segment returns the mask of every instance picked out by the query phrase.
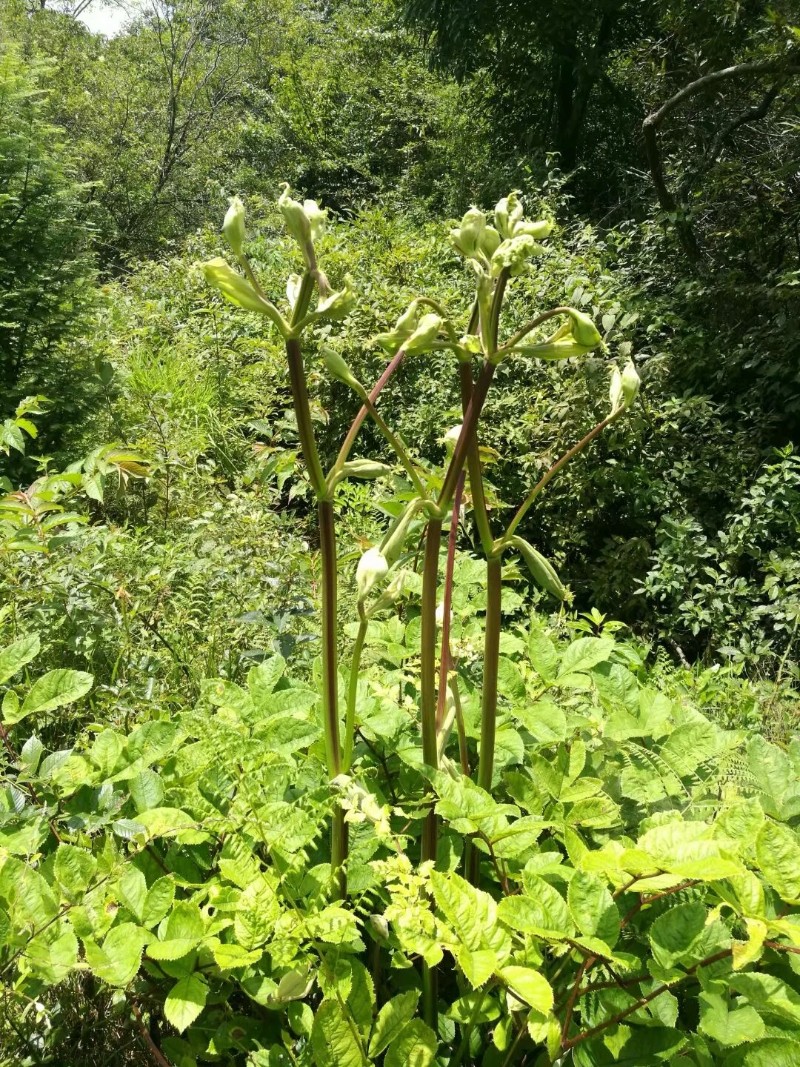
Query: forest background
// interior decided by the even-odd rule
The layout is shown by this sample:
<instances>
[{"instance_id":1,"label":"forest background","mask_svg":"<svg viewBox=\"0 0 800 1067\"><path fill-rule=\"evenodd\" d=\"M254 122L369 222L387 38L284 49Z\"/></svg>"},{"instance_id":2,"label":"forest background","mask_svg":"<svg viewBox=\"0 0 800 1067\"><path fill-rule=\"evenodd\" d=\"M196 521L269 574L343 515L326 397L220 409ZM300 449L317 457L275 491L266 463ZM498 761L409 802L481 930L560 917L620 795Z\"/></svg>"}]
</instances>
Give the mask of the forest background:
<instances>
[{"instance_id":1,"label":"forest background","mask_svg":"<svg viewBox=\"0 0 800 1067\"><path fill-rule=\"evenodd\" d=\"M91 718L129 723L146 707L163 715L212 675L235 679L266 650L309 659L317 642L311 606L319 580L308 483L295 480L298 439L280 344L206 288L196 264L219 251L219 226L230 196L242 196L254 221L258 263L269 283L281 284L293 260L273 203L281 181L320 201L338 222L324 248L333 272L359 279L359 300L348 321L348 360L363 381L375 380L385 362L369 343L422 290L456 302L467 293L462 263L442 239L444 221L517 189L558 227L523 291L535 306L568 303L594 316L613 358L633 356L643 382L641 402L553 485L521 532L552 559L574 596L570 617L554 617L551 625L593 634L615 619L646 645L652 670L670 671L722 720L786 740L796 727L800 606L800 459L795 451L800 417L800 29L791 1L523 0L269 0L156 0L141 7L111 39L88 32L75 6L0 0L0 372L4 492L25 491L25 514L7 498L0 517L0 625L8 638L28 627L48 635L39 666L89 671L96 679ZM598 354L570 364L524 362L502 367L487 409L491 450L485 452L492 510L499 515L604 413L606 360ZM429 360L403 366L384 411L426 462L439 463L446 428L460 421L460 397ZM358 408L347 388L318 375L313 407L323 449L331 453ZM352 566L384 520L371 486L352 483L342 490ZM519 573L509 610L553 608Z\"/></svg>"}]
</instances>

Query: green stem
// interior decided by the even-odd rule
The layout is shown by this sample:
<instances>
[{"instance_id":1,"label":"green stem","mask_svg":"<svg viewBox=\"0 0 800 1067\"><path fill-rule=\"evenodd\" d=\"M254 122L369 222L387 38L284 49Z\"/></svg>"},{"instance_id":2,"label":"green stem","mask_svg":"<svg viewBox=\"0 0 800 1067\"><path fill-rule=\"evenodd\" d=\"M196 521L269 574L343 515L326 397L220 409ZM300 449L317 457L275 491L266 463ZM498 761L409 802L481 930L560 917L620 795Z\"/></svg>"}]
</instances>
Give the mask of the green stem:
<instances>
[{"instance_id":1,"label":"green stem","mask_svg":"<svg viewBox=\"0 0 800 1067\"><path fill-rule=\"evenodd\" d=\"M334 470L339 470L346 461L354 444L359 431L369 412L368 407L364 404L355 417L341 447L334 466ZM387 366L369 394L369 400L373 405L377 402L378 396L392 375L402 362L405 356L405 350L400 348Z\"/></svg>"},{"instance_id":2,"label":"green stem","mask_svg":"<svg viewBox=\"0 0 800 1067\"><path fill-rule=\"evenodd\" d=\"M338 705L337 590L338 578L334 512L321 466L311 419L310 405L300 344L297 339L287 339L286 348L295 413L303 456L317 501L321 564L322 609L321 615L322 665L323 682L322 691L323 726L327 771L331 779L341 774L341 759ZM331 836L331 866L337 877L341 895L346 892L344 862L347 854L347 829L342 808L337 807L334 815Z\"/></svg>"},{"instance_id":3,"label":"green stem","mask_svg":"<svg viewBox=\"0 0 800 1067\"><path fill-rule=\"evenodd\" d=\"M355 643L353 648L348 686L346 712L344 744L342 759L342 767L343 773L349 773L352 757L354 741L357 691L361 660L368 627L368 619L364 616L360 621Z\"/></svg>"},{"instance_id":4,"label":"green stem","mask_svg":"<svg viewBox=\"0 0 800 1067\"><path fill-rule=\"evenodd\" d=\"M560 470L577 455L609 425L618 418L622 411L618 411L608 416L596 425L571 449L560 458L542 477L529 493L519 508L502 538L497 548L501 550L509 543L517 527L539 495Z\"/></svg>"},{"instance_id":5,"label":"green stem","mask_svg":"<svg viewBox=\"0 0 800 1067\"><path fill-rule=\"evenodd\" d=\"M510 338L498 349L498 353L506 354L517 344L527 336L530 332L550 319L565 314L569 314L571 309L564 307L557 307L541 314L532 320Z\"/></svg>"},{"instance_id":6,"label":"green stem","mask_svg":"<svg viewBox=\"0 0 800 1067\"><path fill-rule=\"evenodd\" d=\"M440 663L440 676L436 718L437 739L443 727L447 699L448 679L451 664L450 641L453 578L459 519L464 481L463 472L457 486L452 509L445 572Z\"/></svg>"},{"instance_id":7,"label":"green stem","mask_svg":"<svg viewBox=\"0 0 800 1067\"><path fill-rule=\"evenodd\" d=\"M383 435L392 448L408 474L419 496L424 499L427 497L427 492L417 472L411 459L406 446L402 438L391 430L379 414L369 397L365 395L364 403L368 410L370 416L376 424Z\"/></svg>"},{"instance_id":8,"label":"green stem","mask_svg":"<svg viewBox=\"0 0 800 1067\"><path fill-rule=\"evenodd\" d=\"M329 495L317 448L311 417L310 401L307 386L305 372L299 340L291 338L286 340L286 349L290 380L295 414L302 452L313 490L318 500L325 500Z\"/></svg>"},{"instance_id":9,"label":"green stem","mask_svg":"<svg viewBox=\"0 0 800 1067\"><path fill-rule=\"evenodd\" d=\"M442 529L442 519L429 519L426 530L421 611L421 642L420 695L423 759L430 769L436 769L438 764L436 717L437 706L436 689L436 605L440 540ZM426 1023L436 1032L438 1011L437 976L436 970L423 963L422 971L423 989L423 1012ZM426 816L423 826L421 846L421 860L435 862L437 857L437 817L432 806Z\"/></svg>"},{"instance_id":10,"label":"green stem","mask_svg":"<svg viewBox=\"0 0 800 1067\"><path fill-rule=\"evenodd\" d=\"M421 635L420 698L423 759L430 768L436 769L438 765L436 727L436 604L438 585L438 565L442 523L442 519L430 519L426 527L421 608ZM423 855L423 859L435 859L435 835L433 854Z\"/></svg>"},{"instance_id":11,"label":"green stem","mask_svg":"<svg viewBox=\"0 0 800 1067\"><path fill-rule=\"evenodd\" d=\"M488 556L492 552L493 539L486 506L477 432L474 429L467 444L467 464L473 511L479 536L484 554ZM472 368L471 363L463 362L459 364L459 376L461 392L462 412L465 419L471 401L474 387Z\"/></svg>"},{"instance_id":12,"label":"green stem","mask_svg":"<svg viewBox=\"0 0 800 1067\"><path fill-rule=\"evenodd\" d=\"M472 396L463 418L462 429L452 455L437 503L442 511L446 510L453 496L460 475L465 463L470 438L474 435L496 368L494 364L487 361L484 365L480 375L474 385Z\"/></svg>"},{"instance_id":13,"label":"green stem","mask_svg":"<svg viewBox=\"0 0 800 1067\"><path fill-rule=\"evenodd\" d=\"M491 791L495 744L498 677L499 647L501 628L501 599L502 565L500 557L492 556L487 561L487 596L484 639L484 649L481 736L477 784L487 791Z\"/></svg>"}]
</instances>

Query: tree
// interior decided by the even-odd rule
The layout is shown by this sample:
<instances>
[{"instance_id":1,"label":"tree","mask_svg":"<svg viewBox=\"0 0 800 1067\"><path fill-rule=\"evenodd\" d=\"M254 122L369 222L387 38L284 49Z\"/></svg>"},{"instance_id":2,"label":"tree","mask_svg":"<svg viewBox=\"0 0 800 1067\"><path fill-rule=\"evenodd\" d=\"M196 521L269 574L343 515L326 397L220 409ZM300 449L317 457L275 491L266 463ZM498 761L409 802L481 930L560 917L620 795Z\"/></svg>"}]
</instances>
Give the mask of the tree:
<instances>
[{"instance_id":1,"label":"tree","mask_svg":"<svg viewBox=\"0 0 800 1067\"><path fill-rule=\"evenodd\" d=\"M46 120L47 100L41 87L42 67L24 62L15 48L0 48L0 382L5 392L15 393L35 360L42 360L54 344L73 328L92 298L93 264L89 240L91 229L86 216L86 188L76 178L64 144L63 131Z\"/></svg>"}]
</instances>

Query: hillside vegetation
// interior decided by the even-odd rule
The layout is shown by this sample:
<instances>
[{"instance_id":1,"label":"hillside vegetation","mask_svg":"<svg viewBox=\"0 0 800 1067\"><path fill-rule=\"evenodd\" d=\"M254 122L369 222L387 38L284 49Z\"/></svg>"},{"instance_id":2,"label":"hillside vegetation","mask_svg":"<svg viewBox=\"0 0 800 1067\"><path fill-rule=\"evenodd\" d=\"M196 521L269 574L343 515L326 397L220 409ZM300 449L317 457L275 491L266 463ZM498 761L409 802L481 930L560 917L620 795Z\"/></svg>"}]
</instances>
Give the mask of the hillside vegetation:
<instances>
[{"instance_id":1,"label":"hillside vegetation","mask_svg":"<svg viewBox=\"0 0 800 1067\"><path fill-rule=\"evenodd\" d=\"M795 450L800 404L800 26L787 3L530 2L147 0L114 38L90 34L78 17L84 6L0 0L0 740L0 1064L300 1067L706 1065L763 1067L800 1062L800 667L800 460Z\"/></svg>"}]
</instances>

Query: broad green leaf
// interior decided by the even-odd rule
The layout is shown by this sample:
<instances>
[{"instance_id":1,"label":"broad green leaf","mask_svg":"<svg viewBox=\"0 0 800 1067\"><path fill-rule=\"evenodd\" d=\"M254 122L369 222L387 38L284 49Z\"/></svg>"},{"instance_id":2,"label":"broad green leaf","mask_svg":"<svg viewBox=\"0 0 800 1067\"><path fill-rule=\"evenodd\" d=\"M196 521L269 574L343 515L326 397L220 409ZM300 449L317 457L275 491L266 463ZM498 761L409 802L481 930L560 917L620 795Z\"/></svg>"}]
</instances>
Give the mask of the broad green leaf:
<instances>
[{"instance_id":1,"label":"broad green leaf","mask_svg":"<svg viewBox=\"0 0 800 1067\"><path fill-rule=\"evenodd\" d=\"M237 941L245 948L252 949L262 947L270 938L274 925L280 914L280 907L275 892L264 877L259 877L247 887L238 902L234 918L234 928Z\"/></svg>"},{"instance_id":2,"label":"broad green leaf","mask_svg":"<svg viewBox=\"0 0 800 1067\"><path fill-rule=\"evenodd\" d=\"M141 921L143 926L150 929L162 920L169 910L174 899L175 885L171 877L163 876L155 881L148 890L143 904Z\"/></svg>"},{"instance_id":3,"label":"broad green leaf","mask_svg":"<svg viewBox=\"0 0 800 1067\"><path fill-rule=\"evenodd\" d=\"M534 669L545 683L549 683L555 679L558 667L558 654L555 644L545 632L532 620L528 641L528 652L531 663Z\"/></svg>"},{"instance_id":4,"label":"broad green leaf","mask_svg":"<svg viewBox=\"0 0 800 1067\"><path fill-rule=\"evenodd\" d=\"M733 1052L722 1061L722 1067L796 1067L800 1061L800 1043L789 1037L768 1037L751 1045L745 1046Z\"/></svg>"},{"instance_id":5,"label":"broad green leaf","mask_svg":"<svg viewBox=\"0 0 800 1067\"><path fill-rule=\"evenodd\" d=\"M125 746L125 738L111 728L101 732L97 737L88 754L90 760L99 770L103 776L110 777L113 772Z\"/></svg>"},{"instance_id":6,"label":"broad green leaf","mask_svg":"<svg viewBox=\"0 0 800 1067\"><path fill-rule=\"evenodd\" d=\"M765 1036L765 1025L760 1015L751 1005L730 1010L725 998L721 995L702 991L699 996L701 1012L699 1030L723 1046L736 1046L761 1039Z\"/></svg>"},{"instance_id":7,"label":"broad green leaf","mask_svg":"<svg viewBox=\"0 0 800 1067\"><path fill-rule=\"evenodd\" d=\"M762 920L746 917L745 922L748 934L748 941L734 941L732 948L733 969L737 971L742 970L757 960L762 955L764 942L768 931L767 923Z\"/></svg>"},{"instance_id":8,"label":"broad green leaf","mask_svg":"<svg viewBox=\"0 0 800 1067\"><path fill-rule=\"evenodd\" d=\"M432 1029L421 1019L415 1019L407 1025L398 1038L395 1039L389 1047L384 1060L384 1067L428 1067L434 1060L437 1048L437 1041L436 1036Z\"/></svg>"},{"instance_id":9,"label":"broad green leaf","mask_svg":"<svg viewBox=\"0 0 800 1067\"><path fill-rule=\"evenodd\" d=\"M159 931L160 935L159 941L151 941L147 948L147 955L154 960L179 960L198 947L205 934L205 921L198 905L189 901L180 901L169 914Z\"/></svg>"},{"instance_id":10,"label":"broad green leaf","mask_svg":"<svg viewBox=\"0 0 800 1067\"><path fill-rule=\"evenodd\" d=\"M111 985L122 987L126 986L132 981L139 969L143 947L148 936L144 930L132 923L124 923L111 929L103 943L102 948L98 948L92 941L86 940L84 944L86 961L91 970L101 979Z\"/></svg>"},{"instance_id":11,"label":"broad green leaf","mask_svg":"<svg viewBox=\"0 0 800 1067\"><path fill-rule=\"evenodd\" d=\"M138 813L135 820L145 828L148 840L171 835L188 830L194 830L197 825L196 821L183 810L170 807L160 807ZM201 838L205 836L201 833Z\"/></svg>"},{"instance_id":12,"label":"broad green leaf","mask_svg":"<svg viewBox=\"0 0 800 1067\"><path fill-rule=\"evenodd\" d=\"M762 973L749 972L732 974L729 981L732 989L746 997L749 1003L761 1014L767 1018L790 1024L795 1028L800 1027L800 995L789 985L777 977Z\"/></svg>"},{"instance_id":13,"label":"broad green leaf","mask_svg":"<svg viewBox=\"0 0 800 1067\"><path fill-rule=\"evenodd\" d=\"M363 1067L366 1062L351 1022L346 1018L338 1000L325 999L316 1012L312 1029L311 1042L314 1053L314 1061L317 1067Z\"/></svg>"},{"instance_id":14,"label":"broad green leaf","mask_svg":"<svg viewBox=\"0 0 800 1067\"><path fill-rule=\"evenodd\" d=\"M551 744L563 741L567 735L567 723L566 716L563 710L551 701L541 700L531 705L524 704L513 708L513 715L540 744Z\"/></svg>"},{"instance_id":15,"label":"broad green leaf","mask_svg":"<svg viewBox=\"0 0 800 1067\"><path fill-rule=\"evenodd\" d=\"M130 780L128 786L131 797L136 807L137 812L144 812L150 809L158 809L164 797L164 785L158 774L151 769L146 768L138 775Z\"/></svg>"},{"instance_id":16,"label":"broad green leaf","mask_svg":"<svg viewBox=\"0 0 800 1067\"><path fill-rule=\"evenodd\" d=\"M458 944L453 949L454 956L461 970L473 989L477 989L485 983L497 969L499 965L498 955L493 949L485 948L471 949L463 944Z\"/></svg>"},{"instance_id":17,"label":"broad green leaf","mask_svg":"<svg viewBox=\"0 0 800 1067\"><path fill-rule=\"evenodd\" d=\"M143 917L144 905L147 894L147 888L145 876L141 871L132 865L128 865L119 881L119 894L121 901L141 924Z\"/></svg>"},{"instance_id":18,"label":"broad green leaf","mask_svg":"<svg viewBox=\"0 0 800 1067\"><path fill-rule=\"evenodd\" d=\"M71 901L78 901L86 890L97 868L97 861L87 850L61 842L57 848L54 861L54 876L64 891L66 897Z\"/></svg>"},{"instance_id":19,"label":"broad green leaf","mask_svg":"<svg viewBox=\"0 0 800 1067\"><path fill-rule=\"evenodd\" d=\"M792 904L800 903L800 841L796 833L786 826L766 820L761 828L756 839L756 858L767 881L783 900Z\"/></svg>"},{"instance_id":20,"label":"broad green leaf","mask_svg":"<svg viewBox=\"0 0 800 1067\"><path fill-rule=\"evenodd\" d=\"M557 681L560 685L567 682L572 675L586 672L599 663L607 661L614 650L615 646L614 640L610 638L585 637L573 641L566 649L563 654L559 665Z\"/></svg>"},{"instance_id":21,"label":"broad green leaf","mask_svg":"<svg viewBox=\"0 0 800 1067\"><path fill-rule=\"evenodd\" d=\"M276 655L255 666L249 671L247 681L251 697L256 709L260 710L264 702L273 692L284 673L286 664L282 656Z\"/></svg>"},{"instance_id":22,"label":"broad green leaf","mask_svg":"<svg viewBox=\"0 0 800 1067\"><path fill-rule=\"evenodd\" d=\"M654 957L661 966L668 969L690 956L693 947L703 933L708 916L708 910L704 904L698 902L675 905L656 918L650 929L649 938Z\"/></svg>"},{"instance_id":23,"label":"broad green leaf","mask_svg":"<svg viewBox=\"0 0 800 1067\"><path fill-rule=\"evenodd\" d=\"M499 971L499 976L513 992L519 998L531 1007L545 1015L552 1010L554 1000L552 988L544 976L531 968L519 966L506 966Z\"/></svg>"},{"instance_id":24,"label":"broad green leaf","mask_svg":"<svg viewBox=\"0 0 800 1067\"><path fill-rule=\"evenodd\" d=\"M35 681L25 698L16 721L20 721L29 715L35 713L41 714L75 702L89 692L94 682L93 676L84 672L66 669L51 670Z\"/></svg>"},{"instance_id":25,"label":"broad green leaf","mask_svg":"<svg viewBox=\"0 0 800 1067\"><path fill-rule=\"evenodd\" d=\"M197 1019L205 1006L208 994L208 986L204 979L196 975L190 975L179 980L171 989L164 1002L164 1014L167 1020L181 1033Z\"/></svg>"},{"instance_id":26,"label":"broad green leaf","mask_svg":"<svg viewBox=\"0 0 800 1067\"><path fill-rule=\"evenodd\" d=\"M74 932L69 928L65 929L59 924L42 932L27 943L24 954L27 964L32 967L35 975L49 985L56 985L64 981L76 966L78 958L78 942Z\"/></svg>"},{"instance_id":27,"label":"broad green leaf","mask_svg":"<svg viewBox=\"0 0 800 1067\"><path fill-rule=\"evenodd\" d=\"M259 961L263 954L261 950L247 950L234 943L220 943L212 945L212 954L218 967L223 971L251 966Z\"/></svg>"},{"instance_id":28,"label":"broad green leaf","mask_svg":"<svg viewBox=\"0 0 800 1067\"><path fill-rule=\"evenodd\" d=\"M459 939L470 950L489 948L502 951L507 943L507 936L497 922L497 907L494 900L489 894L477 889L456 873L444 874L434 870L431 875L431 882L436 903Z\"/></svg>"},{"instance_id":29,"label":"broad green leaf","mask_svg":"<svg viewBox=\"0 0 800 1067\"><path fill-rule=\"evenodd\" d=\"M198 904L191 901L179 901L167 917L164 928L164 940L181 939L189 939L198 940L202 938L205 932L205 920Z\"/></svg>"},{"instance_id":30,"label":"broad green leaf","mask_svg":"<svg viewBox=\"0 0 800 1067\"><path fill-rule=\"evenodd\" d=\"M554 887L536 875L530 875L525 878L525 896L517 895L504 898L498 903L498 914L500 919L513 929L525 933L532 933L560 938L569 937L574 931L565 901Z\"/></svg>"},{"instance_id":31,"label":"broad green leaf","mask_svg":"<svg viewBox=\"0 0 800 1067\"><path fill-rule=\"evenodd\" d=\"M38 634L31 634L19 639L0 651L0 684L4 684L37 655L40 649L40 640Z\"/></svg>"},{"instance_id":32,"label":"broad green leaf","mask_svg":"<svg viewBox=\"0 0 800 1067\"><path fill-rule=\"evenodd\" d=\"M579 870L571 879L568 887L567 900L569 911L576 925L582 934L599 938L611 947L615 946L620 930L620 918L618 909L606 884L594 874Z\"/></svg>"}]
</instances>

